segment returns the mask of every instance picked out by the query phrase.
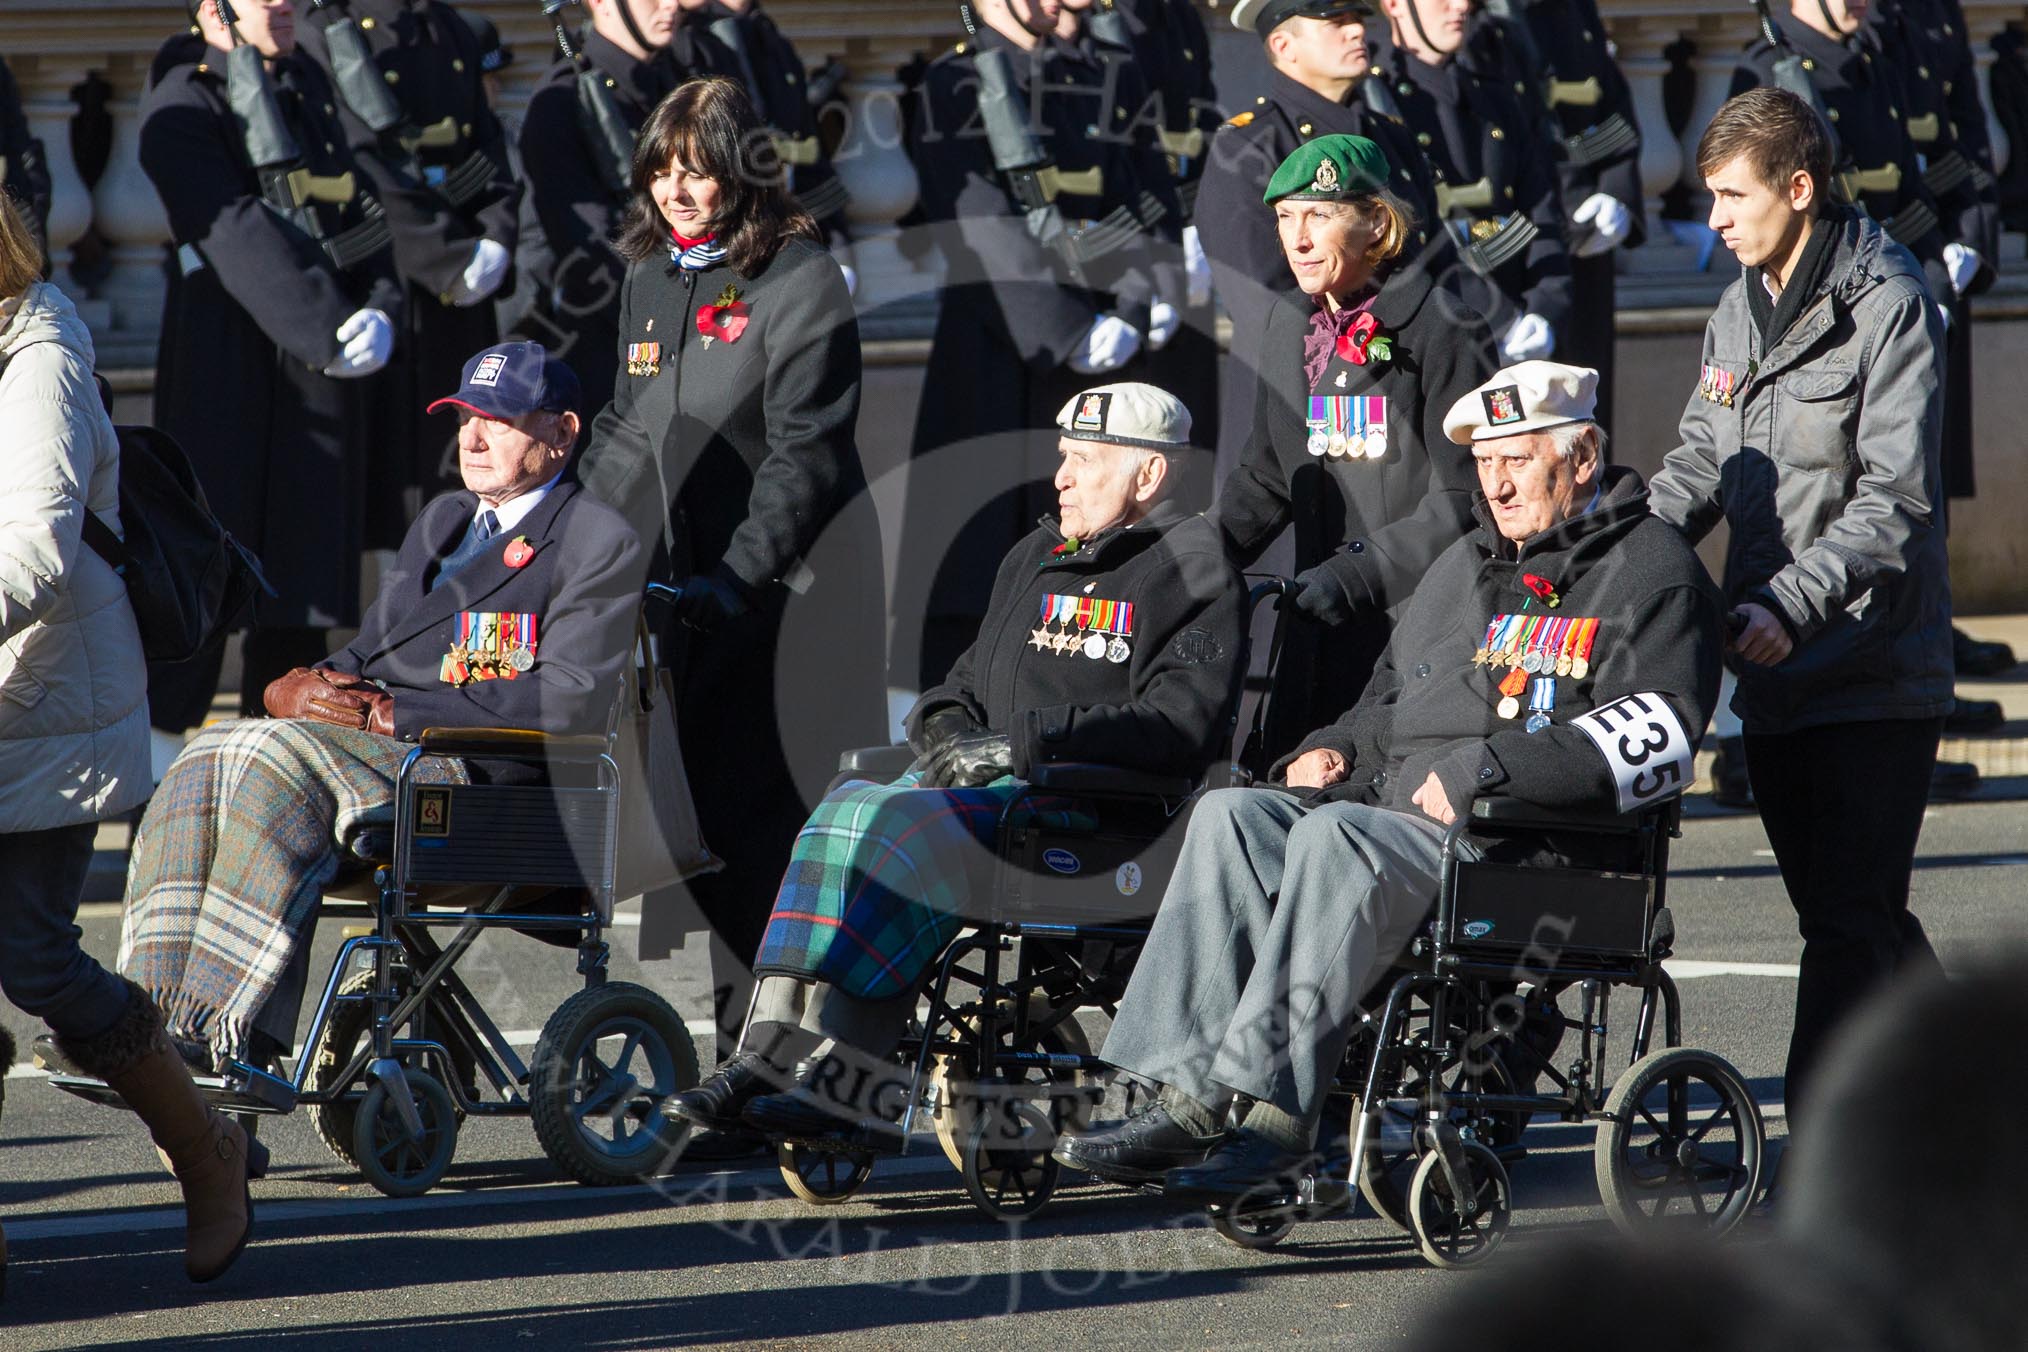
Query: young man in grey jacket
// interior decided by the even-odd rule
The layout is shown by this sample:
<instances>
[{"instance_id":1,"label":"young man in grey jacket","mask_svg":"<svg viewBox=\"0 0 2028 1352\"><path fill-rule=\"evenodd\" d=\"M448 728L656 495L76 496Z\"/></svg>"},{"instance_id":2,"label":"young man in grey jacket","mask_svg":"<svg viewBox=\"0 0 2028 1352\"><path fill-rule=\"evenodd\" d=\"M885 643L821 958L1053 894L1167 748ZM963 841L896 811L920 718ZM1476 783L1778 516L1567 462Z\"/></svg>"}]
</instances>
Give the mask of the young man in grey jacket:
<instances>
[{"instance_id":1,"label":"young man in grey jacket","mask_svg":"<svg viewBox=\"0 0 2028 1352\"><path fill-rule=\"evenodd\" d=\"M1936 961L1917 919L1906 909L1912 861L1953 680L1947 559L1938 503L1944 335L1918 264L1871 219L1828 199L1833 150L1827 128L1807 103L1778 88L1759 88L1728 101L1701 137L1697 167L1714 197L1711 224L1744 267L1707 324L1700 382L1680 422L1681 441L1650 484L1651 509L1696 542L1723 518L1731 526L1723 586L1738 627L1732 645L1749 778L1805 940L1785 1089L1792 1121L1825 1038L1847 1011L1904 963Z\"/></svg>"}]
</instances>

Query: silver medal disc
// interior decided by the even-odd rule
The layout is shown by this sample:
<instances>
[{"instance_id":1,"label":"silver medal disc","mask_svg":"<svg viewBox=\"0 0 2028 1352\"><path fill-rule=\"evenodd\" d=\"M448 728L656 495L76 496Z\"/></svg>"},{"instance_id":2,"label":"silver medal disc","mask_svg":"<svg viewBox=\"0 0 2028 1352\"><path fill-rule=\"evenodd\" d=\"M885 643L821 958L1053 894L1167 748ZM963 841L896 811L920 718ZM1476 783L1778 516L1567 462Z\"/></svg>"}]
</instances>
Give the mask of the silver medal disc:
<instances>
[{"instance_id":1,"label":"silver medal disc","mask_svg":"<svg viewBox=\"0 0 2028 1352\"><path fill-rule=\"evenodd\" d=\"M1551 722L1550 717L1545 713L1538 711L1530 715L1525 724L1526 731L1532 734L1540 731L1549 726Z\"/></svg>"},{"instance_id":2,"label":"silver medal disc","mask_svg":"<svg viewBox=\"0 0 2028 1352\"><path fill-rule=\"evenodd\" d=\"M1129 645L1123 638L1114 637L1107 647L1106 654L1108 660L1115 664L1125 663L1131 655L1131 649Z\"/></svg>"},{"instance_id":3,"label":"silver medal disc","mask_svg":"<svg viewBox=\"0 0 2028 1352\"><path fill-rule=\"evenodd\" d=\"M1386 450L1386 435L1384 427L1373 427L1366 432L1364 442L1364 452L1367 459L1377 460L1385 456Z\"/></svg>"},{"instance_id":4,"label":"silver medal disc","mask_svg":"<svg viewBox=\"0 0 2028 1352\"><path fill-rule=\"evenodd\" d=\"M1313 431L1309 436L1306 445L1307 452L1312 456L1323 456L1328 452L1330 439L1327 433L1320 431Z\"/></svg>"},{"instance_id":5,"label":"silver medal disc","mask_svg":"<svg viewBox=\"0 0 2028 1352\"><path fill-rule=\"evenodd\" d=\"M1102 659L1106 654L1107 645L1105 637L1099 634L1092 634L1083 641L1082 649L1083 655L1092 660Z\"/></svg>"},{"instance_id":6,"label":"silver medal disc","mask_svg":"<svg viewBox=\"0 0 2028 1352\"><path fill-rule=\"evenodd\" d=\"M531 670L534 664L534 658L531 650L517 647L508 654L507 664L510 668L519 673L525 673Z\"/></svg>"},{"instance_id":7,"label":"silver medal disc","mask_svg":"<svg viewBox=\"0 0 2028 1352\"><path fill-rule=\"evenodd\" d=\"M1541 656L1539 652L1531 650L1523 656L1521 664L1523 670L1530 674L1539 674L1541 670Z\"/></svg>"}]
</instances>

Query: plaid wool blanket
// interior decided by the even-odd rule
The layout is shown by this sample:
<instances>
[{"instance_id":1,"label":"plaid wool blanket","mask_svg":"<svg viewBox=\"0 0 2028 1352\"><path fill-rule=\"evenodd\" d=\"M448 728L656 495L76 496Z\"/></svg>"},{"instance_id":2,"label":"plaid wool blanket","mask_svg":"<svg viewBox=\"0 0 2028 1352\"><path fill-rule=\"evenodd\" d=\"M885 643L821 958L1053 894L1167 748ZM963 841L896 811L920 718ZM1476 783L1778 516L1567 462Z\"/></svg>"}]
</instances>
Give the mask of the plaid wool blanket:
<instances>
[{"instance_id":1,"label":"plaid wool blanket","mask_svg":"<svg viewBox=\"0 0 2028 1352\"><path fill-rule=\"evenodd\" d=\"M819 803L797 839L755 962L756 972L823 981L852 996L878 1000L911 991L922 974L966 922L973 887L992 885L992 848L1001 814L1022 784L1009 775L977 789L920 788L913 772L890 784L848 781ZM1068 829L1090 828L1096 822L1067 798L1038 796L1026 800L1019 812L1025 820Z\"/></svg>"},{"instance_id":2,"label":"plaid wool blanket","mask_svg":"<svg viewBox=\"0 0 2028 1352\"><path fill-rule=\"evenodd\" d=\"M262 719L221 724L197 732L160 782L132 842L118 967L156 999L173 1034L206 1042L222 1055L245 1056L248 1034L300 945L310 937L322 888L335 877L344 848L362 828L392 821L395 776L410 747L390 738L311 721ZM432 758L418 767L417 782L463 782L465 772L457 763ZM292 1031L295 1011L280 1011Z\"/></svg>"}]
</instances>

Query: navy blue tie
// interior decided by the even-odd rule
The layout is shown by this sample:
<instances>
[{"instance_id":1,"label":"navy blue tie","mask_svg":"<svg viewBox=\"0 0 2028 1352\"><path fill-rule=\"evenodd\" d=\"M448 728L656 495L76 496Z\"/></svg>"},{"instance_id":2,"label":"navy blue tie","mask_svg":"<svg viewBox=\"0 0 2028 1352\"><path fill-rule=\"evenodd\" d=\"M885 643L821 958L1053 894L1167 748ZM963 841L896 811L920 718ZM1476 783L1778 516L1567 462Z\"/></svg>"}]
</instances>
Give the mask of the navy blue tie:
<instances>
[{"instance_id":1,"label":"navy blue tie","mask_svg":"<svg viewBox=\"0 0 2028 1352\"><path fill-rule=\"evenodd\" d=\"M486 509L473 521L456 549L442 560L430 585L430 591L436 590L484 553L490 540L499 533L498 518L491 509Z\"/></svg>"}]
</instances>

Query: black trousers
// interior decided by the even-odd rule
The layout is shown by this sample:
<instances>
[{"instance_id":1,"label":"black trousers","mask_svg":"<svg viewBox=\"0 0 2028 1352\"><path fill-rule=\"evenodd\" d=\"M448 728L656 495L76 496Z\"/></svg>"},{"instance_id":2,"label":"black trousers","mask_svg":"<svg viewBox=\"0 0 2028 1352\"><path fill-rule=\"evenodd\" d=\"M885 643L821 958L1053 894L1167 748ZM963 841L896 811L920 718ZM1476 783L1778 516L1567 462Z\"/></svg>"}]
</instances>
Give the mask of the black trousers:
<instances>
[{"instance_id":1,"label":"black trousers","mask_svg":"<svg viewBox=\"0 0 2028 1352\"><path fill-rule=\"evenodd\" d=\"M1907 908L1912 866L1941 733L1941 719L1910 719L1832 724L1783 734L1745 734L1744 746L1751 785L1804 941L1785 1091L1791 1124L1807 1101L1808 1081L1838 1023L1901 968L1938 965L1920 922Z\"/></svg>"},{"instance_id":2,"label":"black trousers","mask_svg":"<svg viewBox=\"0 0 2028 1352\"><path fill-rule=\"evenodd\" d=\"M109 1029L124 1014L129 998L125 984L83 950L76 915L94 851L95 822L38 831L0 833L0 992L22 1011L44 1020L55 1033L74 1039L89 1039Z\"/></svg>"}]
</instances>

